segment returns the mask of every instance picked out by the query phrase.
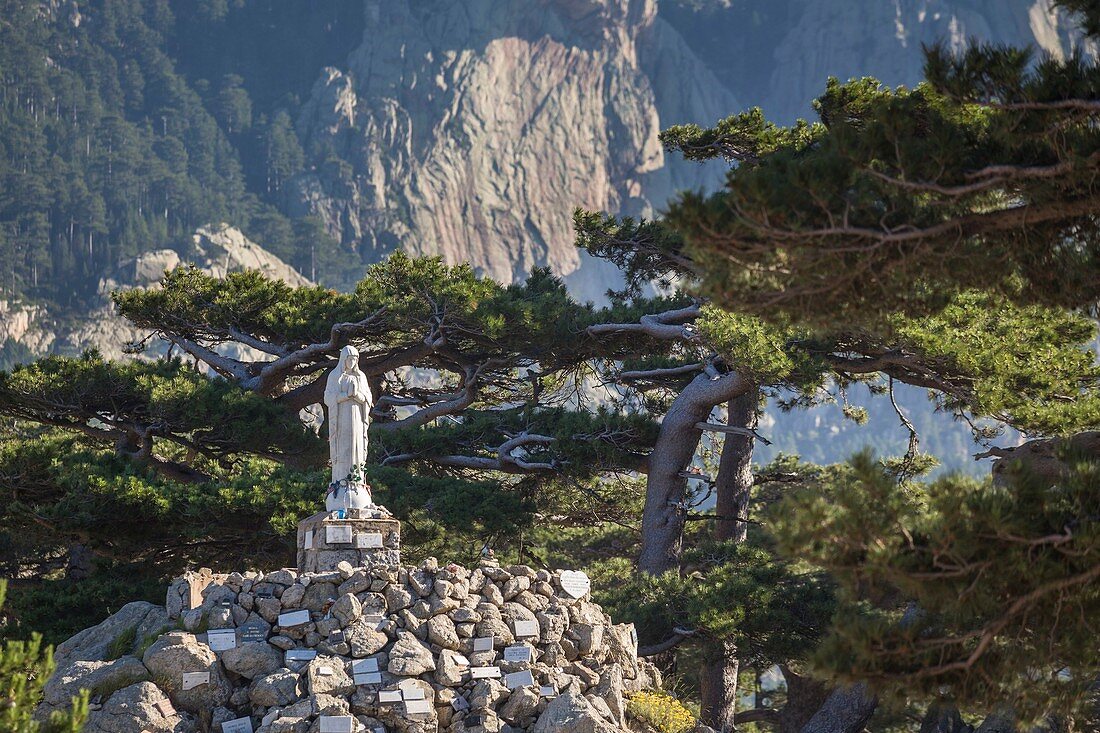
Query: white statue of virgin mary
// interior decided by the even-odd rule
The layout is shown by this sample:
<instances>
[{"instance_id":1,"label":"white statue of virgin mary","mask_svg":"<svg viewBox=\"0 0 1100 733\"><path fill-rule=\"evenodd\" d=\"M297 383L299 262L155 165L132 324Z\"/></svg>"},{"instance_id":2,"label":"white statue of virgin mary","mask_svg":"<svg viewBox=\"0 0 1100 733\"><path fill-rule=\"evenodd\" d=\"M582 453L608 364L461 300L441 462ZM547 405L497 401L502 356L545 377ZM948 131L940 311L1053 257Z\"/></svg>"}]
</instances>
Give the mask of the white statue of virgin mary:
<instances>
[{"instance_id":1,"label":"white statue of virgin mary","mask_svg":"<svg viewBox=\"0 0 1100 733\"><path fill-rule=\"evenodd\" d=\"M373 506L369 488L362 475L362 468L367 459L369 414L374 402L366 376L358 367L359 352L354 346L348 345L341 350L339 362L327 378L324 399L328 412L328 428L332 477L332 484L326 498L326 511L352 508L363 509Z\"/></svg>"}]
</instances>

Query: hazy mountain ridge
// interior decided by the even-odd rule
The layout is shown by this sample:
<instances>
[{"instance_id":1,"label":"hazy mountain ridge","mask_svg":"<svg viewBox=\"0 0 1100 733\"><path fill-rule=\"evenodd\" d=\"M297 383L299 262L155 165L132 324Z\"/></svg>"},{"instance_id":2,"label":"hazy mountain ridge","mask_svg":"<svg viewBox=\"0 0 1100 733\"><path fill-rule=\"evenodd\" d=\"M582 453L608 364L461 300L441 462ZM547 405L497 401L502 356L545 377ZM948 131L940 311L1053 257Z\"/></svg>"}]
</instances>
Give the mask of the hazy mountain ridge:
<instances>
[{"instance_id":1,"label":"hazy mountain ridge","mask_svg":"<svg viewBox=\"0 0 1100 733\"><path fill-rule=\"evenodd\" d=\"M760 106L773 120L784 124L812 116L811 100L821 93L828 75L844 79L873 76L890 85L914 85L922 79L922 46L943 42L952 50L962 50L970 40L1035 47L1038 52L1063 57L1081 44L1081 34L1064 14L1051 11L1049 0L824 0L817 2L786 0L764 3L733 0L661 0L661 15L682 35L693 40L693 50L747 106Z\"/></svg>"}]
</instances>

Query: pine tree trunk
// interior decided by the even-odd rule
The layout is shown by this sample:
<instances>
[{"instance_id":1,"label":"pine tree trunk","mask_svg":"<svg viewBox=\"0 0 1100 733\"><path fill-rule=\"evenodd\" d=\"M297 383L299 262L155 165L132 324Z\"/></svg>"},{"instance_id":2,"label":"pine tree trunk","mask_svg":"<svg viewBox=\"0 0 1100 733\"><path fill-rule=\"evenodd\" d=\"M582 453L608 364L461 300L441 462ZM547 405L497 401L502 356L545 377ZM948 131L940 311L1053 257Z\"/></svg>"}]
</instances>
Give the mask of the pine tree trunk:
<instances>
[{"instance_id":1,"label":"pine tree trunk","mask_svg":"<svg viewBox=\"0 0 1100 733\"><path fill-rule=\"evenodd\" d=\"M991 713L986 718L977 729L975 733L1014 733L1017 729L1015 716L1011 709L1006 706Z\"/></svg>"},{"instance_id":2,"label":"pine tree trunk","mask_svg":"<svg viewBox=\"0 0 1100 733\"><path fill-rule=\"evenodd\" d=\"M719 540L732 540L743 543L747 534L747 523L745 519L753 485L752 458L754 447L754 438L750 435L731 434L726 435L721 454L718 474L716 478L716 515L715 538ZM728 415L726 423L729 427L756 428L759 393L755 389L728 401Z\"/></svg>"},{"instance_id":3,"label":"pine tree trunk","mask_svg":"<svg viewBox=\"0 0 1100 733\"><path fill-rule=\"evenodd\" d=\"M734 718L736 710L737 682L739 667L735 646L728 642L712 644L700 671L701 722L719 732L724 733L734 730Z\"/></svg>"},{"instance_id":4,"label":"pine tree trunk","mask_svg":"<svg viewBox=\"0 0 1100 733\"><path fill-rule=\"evenodd\" d=\"M642 520L642 544L637 566L640 571L652 574L659 574L678 567L684 521L683 503L687 479L680 474L691 464L703 432L695 425L707 420L713 408L751 390L749 382L733 372L714 379L704 373L693 379L674 401L664 417L655 446L649 457L646 500Z\"/></svg>"},{"instance_id":5,"label":"pine tree trunk","mask_svg":"<svg viewBox=\"0 0 1100 733\"><path fill-rule=\"evenodd\" d=\"M779 712L779 718L775 733L799 733L820 708L829 695L829 690L824 685L810 677L797 674L787 666L781 666L787 689L787 702Z\"/></svg>"},{"instance_id":6,"label":"pine tree trunk","mask_svg":"<svg viewBox=\"0 0 1100 733\"><path fill-rule=\"evenodd\" d=\"M745 517L753 486L752 457L754 446L753 436L726 434L721 453L718 472L715 483L717 519L715 529L715 539L743 542L747 534L747 522L737 520ZM701 717L703 723L720 732L733 730L737 696L737 681L739 666L735 646L729 641L714 645L714 653L707 655L700 671ZM733 427L754 428L757 422L758 390L752 389L728 402L726 425Z\"/></svg>"},{"instance_id":7,"label":"pine tree trunk","mask_svg":"<svg viewBox=\"0 0 1100 733\"><path fill-rule=\"evenodd\" d=\"M933 705L927 710L920 729L920 733L973 733L973 727L965 723L961 718L957 708L950 706Z\"/></svg>"},{"instance_id":8,"label":"pine tree trunk","mask_svg":"<svg viewBox=\"0 0 1100 733\"><path fill-rule=\"evenodd\" d=\"M801 729L800 733L861 733L866 723L873 714L877 706L877 700L872 696L864 682L848 687L835 688L829 695L823 704L813 716Z\"/></svg>"},{"instance_id":9,"label":"pine tree trunk","mask_svg":"<svg viewBox=\"0 0 1100 733\"><path fill-rule=\"evenodd\" d=\"M75 581L87 579L95 572L95 556L87 545L80 543L74 543L69 547L66 571L67 579Z\"/></svg>"}]
</instances>

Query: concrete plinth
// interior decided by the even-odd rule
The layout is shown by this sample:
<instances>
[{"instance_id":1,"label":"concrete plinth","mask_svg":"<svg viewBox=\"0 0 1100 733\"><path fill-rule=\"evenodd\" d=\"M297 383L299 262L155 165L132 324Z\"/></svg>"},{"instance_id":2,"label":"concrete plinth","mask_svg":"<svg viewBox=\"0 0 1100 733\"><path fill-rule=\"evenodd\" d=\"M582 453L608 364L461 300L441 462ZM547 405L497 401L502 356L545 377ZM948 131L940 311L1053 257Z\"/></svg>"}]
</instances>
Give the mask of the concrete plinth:
<instances>
[{"instance_id":1,"label":"concrete plinth","mask_svg":"<svg viewBox=\"0 0 1100 733\"><path fill-rule=\"evenodd\" d=\"M400 521L380 516L377 510L362 510L349 509L344 518L337 518L337 512L321 512L299 522L297 534L297 561L299 572L334 572L341 561L347 561L355 567L378 565L400 566Z\"/></svg>"}]
</instances>

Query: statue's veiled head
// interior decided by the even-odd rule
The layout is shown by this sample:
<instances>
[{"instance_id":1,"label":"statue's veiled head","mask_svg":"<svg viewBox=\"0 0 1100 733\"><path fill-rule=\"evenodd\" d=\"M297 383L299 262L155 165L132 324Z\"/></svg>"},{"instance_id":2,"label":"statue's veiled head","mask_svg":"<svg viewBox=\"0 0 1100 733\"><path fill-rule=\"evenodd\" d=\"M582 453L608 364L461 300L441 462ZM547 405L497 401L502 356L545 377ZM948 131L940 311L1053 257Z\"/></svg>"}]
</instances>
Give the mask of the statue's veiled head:
<instances>
[{"instance_id":1,"label":"statue's veiled head","mask_svg":"<svg viewBox=\"0 0 1100 733\"><path fill-rule=\"evenodd\" d=\"M341 355L340 360L344 371L349 373L357 370L358 366L359 353L356 347L349 344L344 347L341 351Z\"/></svg>"}]
</instances>

